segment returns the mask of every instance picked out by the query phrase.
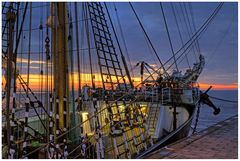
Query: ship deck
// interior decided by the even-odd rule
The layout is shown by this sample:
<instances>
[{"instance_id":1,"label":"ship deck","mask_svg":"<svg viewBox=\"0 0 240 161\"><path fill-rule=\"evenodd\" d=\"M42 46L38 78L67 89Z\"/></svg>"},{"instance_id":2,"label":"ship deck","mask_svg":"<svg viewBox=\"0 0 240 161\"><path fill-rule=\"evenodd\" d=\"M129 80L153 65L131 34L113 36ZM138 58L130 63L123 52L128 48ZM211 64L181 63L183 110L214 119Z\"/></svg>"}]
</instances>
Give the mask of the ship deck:
<instances>
[{"instance_id":1,"label":"ship deck","mask_svg":"<svg viewBox=\"0 0 240 161\"><path fill-rule=\"evenodd\" d=\"M167 146L150 154L145 157L145 159L237 159L238 157L238 116L236 115L218 123L200 132Z\"/></svg>"}]
</instances>

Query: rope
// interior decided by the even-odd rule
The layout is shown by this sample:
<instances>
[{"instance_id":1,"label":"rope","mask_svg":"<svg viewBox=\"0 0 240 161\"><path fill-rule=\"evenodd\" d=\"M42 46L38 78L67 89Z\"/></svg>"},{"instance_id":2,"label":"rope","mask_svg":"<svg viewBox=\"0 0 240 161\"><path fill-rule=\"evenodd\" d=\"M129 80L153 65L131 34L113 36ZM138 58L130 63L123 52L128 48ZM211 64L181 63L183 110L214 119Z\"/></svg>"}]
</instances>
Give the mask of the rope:
<instances>
[{"instance_id":1,"label":"rope","mask_svg":"<svg viewBox=\"0 0 240 161\"><path fill-rule=\"evenodd\" d=\"M9 158L13 159L14 157L15 152L15 148L14 143L15 145L14 130L14 124L15 126L14 122L16 107L16 88L17 90L16 81L17 70L16 63L17 53L15 53L14 64L14 80L13 84L14 82L13 96L12 113L12 117L10 123L11 130L10 131L10 143L11 141L10 150L10 155L11 157ZM17 10L16 14L17 18L16 23L16 27L18 30L19 20L19 8L20 4L18 1L17 6ZM18 31L16 34L16 42L17 40Z\"/></svg>"},{"instance_id":2,"label":"rope","mask_svg":"<svg viewBox=\"0 0 240 161\"><path fill-rule=\"evenodd\" d=\"M39 55L40 61L43 61L43 46L44 42L43 37L43 8L41 8L41 16L40 20L39 33L39 40L41 41L39 49ZM40 63L40 86L41 100L42 102L43 96L43 65L44 64Z\"/></svg>"},{"instance_id":3,"label":"rope","mask_svg":"<svg viewBox=\"0 0 240 161\"><path fill-rule=\"evenodd\" d=\"M101 126L99 120L99 118L98 114L96 115L95 116L95 120L94 125L95 123L95 138L96 144L95 142L97 157L97 159L104 159L104 150L102 142ZM98 112L97 101L97 97L94 96L96 96L95 93L96 92L94 89L93 94L93 98L92 96L94 111L94 113L98 113Z\"/></svg>"},{"instance_id":4,"label":"rope","mask_svg":"<svg viewBox=\"0 0 240 161\"><path fill-rule=\"evenodd\" d=\"M78 77L78 95L80 98L81 90L81 78L80 71L81 73L80 59L79 44L79 36L78 27L78 23L77 23L75 25L76 31L76 35L77 33L76 38L77 54L77 61ZM76 1L74 5L75 9L75 21L77 22L78 17L77 7L77 3ZM73 23L72 21L71 23Z\"/></svg>"},{"instance_id":5,"label":"rope","mask_svg":"<svg viewBox=\"0 0 240 161\"><path fill-rule=\"evenodd\" d=\"M33 6L32 9L36 8L49 7L51 6L49 5L40 5L38 6ZM20 10L24 10L23 6L22 8L18 9Z\"/></svg>"},{"instance_id":6,"label":"rope","mask_svg":"<svg viewBox=\"0 0 240 161\"><path fill-rule=\"evenodd\" d=\"M119 16L117 8L115 4L115 2L112 4L114 5L114 9L116 13L117 20L120 31L120 34L123 41L123 43L126 53L129 63L131 70L133 68L132 65L129 53L127 48L126 41L124 37L124 33L123 32L122 27ZM132 71L131 73L134 78L134 74Z\"/></svg>"},{"instance_id":7,"label":"rope","mask_svg":"<svg viewBox=\"0 0 240 161\"><path fill-rule=\"evenodd\" d=\"M225 2L221 2L216 8L213 12L207 19L204 23L195 33L179 50L175 53L175 55L179 53L180 53L181 49L182 51L186 45L187 47L183 52L177 59L179 59L187 50L192 44L195 39L199 38L200 34L202 34L205 29L206 31L206 26L209 25L209 24L217 14L221 8L224 3ZM144 80L146 80L151 77L151 75L155 74L157 72L162 68L160 67L149 76ZM169 58L163 65L166 65L173 57L173 56ZM173 64L172 65L166 70L170 69L170 68Z\"/></svg>"},{"instance_id":8,"label":"rope","mask_svg":"<svg viewBox=\"0 0 240 161\"><path fill-rule=\"evenodd\" d=\"M134 8L132 4L131 3L130 1L129 3L137 19L139 24L141 27L141 28L143 31L146 37L154 52L159 62L160 62L161 68L163 68L165 74L166 72L167 76L168 74L163 64L160 59L160 58L157 53L149 37L146 32L146 31L143 26Z\"/></svg>"},{"instance_id":9,"label":"rope","mask_svg":"<svg viewBox=\"0 0 240 161\"><path fill-rule=\"evenodd\" d=\"M43 87L42 89L43 85L43 64L40 62L43 62L43 34L42 24L43 20L43 8L40 8L39 11L41 14L40 13L39 26L38 36L39 40L38 38L39 46L39 50L38 48L39 52L38 60L39 66L39 81L38 83L39 87L37 87L41 90L39 91L40 93L40 99L42 102L43 94ZM47 134L48 128L47 128L48 124L46 123L42 125L46 128L46 130L45 128ZM42 115L43 114L42 107L40 110L40 115ZM40 122L38 122L38 129L40 129ZM46 119L44 114L43 120L44 119Z\"/></svg>"},{"instance_id":10,"label":"rope","mask_svg":"<svg viewBox=\"0 0 240 161\"><path fill-rule=\"evenodd\" d=\"M194 15L192 7L192 5L189 1L188 3L188 6L190 11L190 15L192 20L193 28L193 32L196 32L196 26L195 22ZM197 41L197 46L199 54L201 53L199 42L197 39L196 43Z\"/></svg>"},{"instance_id":11,"label":"rope","mask_svg":"<svg viewBox=\"0 0 240 161\"><path fill-rule=\"evenodd\" d=\"M31 10L32 6L32 3L30 3L30 13L29 11L30 16L29 27L30 31L29 29L29 34L28 45L29 43L28 48L28 57L27 72L27 86L29 86L29 80L30 66L30 59L31 45L31 35L32 21L32 8ZM29 89L27 89L27 96L28 98L28 93Z\"/></svg>"},{"instance_id":12,"label":"rope","mask_svg":"<svg viewBox=\"0 0 240 161\"><path fill-rule=\"evenodd\" d=\"M91 37L90 34L89 24L88 21L85 21L86 36L87 40L88 51L89 61L90 68L91 78L92 88L95 89L94 77L93 72L92 58L92 54L90 48L91 48L90 37ZM86 19L88 19L87 8L87 7L83 5L83 10L85 18ZM85 13L84 11L85 9Z\"/></svg>"},{"instance_id":13,"label":"rope","mask_svg":"<svg viewBox=\"0 0 240 161\"><path fill-rule=\"evenodd\" d=\"M112 19L109 13L109 11L106 3L104 3L104 4L107 14L108 17L111 25L112 31L113 29L114 36L116 40L119 51L120 52L122 61L125 71L126 74L130 84L133 89L134 85L132 83L131 77L129 71L126 61L126 60L123 54L122 49L120 45L120 44L117 34L115 30L115 27L114 27ZM125 81L124 77L122 73L122 71L120 71L121 75L120 79L122 78L125 85L125 90L127 90L127 85ZM123 38L123 34L119 19L119 16L118 19L118 23L120 26L121 34ZM125 47L126 49L126 46ZM118 80L118 77L117 78Z\"/></svg>"},{"instance_id":14,"label":"rope","mask_svg":"<svg viewBox=\"0 0 240 161\"><path fill-rule=\"evenodd\" d=\"M207 62L206 61L205 65L209 64L219 48L219 47L223 46L220 44L222 44L224 39L225 39L229 32L232 26L234 17L236 16L234 15L233 15L231 20L226 30L222 32L222 36L217 43L215 47L212 51Z\"/></svg>"},{"instance_id":15,"label":"rope","mask_svg":"<svg viewBox=\"0 0 240 161\"><path fill-rule=\"evenodd\" d=\"M188 55L194 47L195 46L192 46L187 49L184 48L185 52L184 56L185 55L181 60L179 60L178 64L182 63L185 58L187 58L188 63L190 69L191 67L189 63L188 57L187 57Z\"/></svg>"},{"instance_id":16,"label":"rope","mask_svg":"<svg viewBox=\"0 0 240 161\"><path fill-rule=\"evenodd\" d=\"M190 18L189 18L191 14L194 14L192 13L188 14L188 11L186 7L186 4L183 4L184 9L186 14L186 17L190 31L191 35L193 34L193 30L190 22ZM196 47L196 52L198 52L198 57L200 53L200 47L199 49L197 43L198 45L198 41L197 39L194 43L195 49ZM193 19L191 15L192 21ZM193 22L192 23L193 25Z\"/></svg>"},{"instance_id":17,"label":"rope","mask_svg":"<svg viewBox=\"0 0 240 161\"><path fill-rule=\"evenodd\" d=\"M163 17L166 29L168 37L168 38L170 45L174 60L175 65L178 72L179 72L178 66L177 65L176 58L174 53L173 46L170 35L167 23L164 11L162 3L160 1L160 5Z\"/></svg>"},{"instance_id":18,"label":"rope","mask_svg":"<svg viewBox=\"0 0 240 161\"><path fill-rule=\"evenodd\" d=\"M34 105L34 101L31 100L30 97L27 97L28 100L29 98L29 107L33 107L33 108L39 119L42 124L42 125L47 132L47 129L41 118L36 109ZM19 78L20 83L22 86L25 92L27 92L27 90L24 86L24 82L20 79ZM37 100L38 103L42 103L41 102ZM39 109L41 109L44 107L40 106L41 107L43 107ZM29 109L28 110L29 112Z\"/></svg>"},{"instance_id":19,"label":"rope","mask_svg":"<svg viewBox=\"0 0 240 161\"><path fill-rule=\"evenodd\" d=\"M191 33L191 28L189 20L187 11L185 10L184 10L183 6L186 6L184 4L180 3L179 2L180 8L180 10L183 16L183 18L186 28L188 37L191 38L192 32ZM195 58L197 61L197 57L196 53L195 48L191 48L193 49L194 56L195 54ZM194 45L192 46L196 47L195 39L194 41Z\"/></svg>"},{"instance_id":20,"label":"rope","mask_svg":"<svg viewBox=\"0 0 240 161\"><path fill-rule=\"evenodd\" d=\"M31 55L38 55L40 53L45 53L43 50L42 52L36 51L31 51ZM74 49L70 50L66 50L66 52L67 52L77 51L77 49ZM89 50L89 48L80 48L79 50L85 51L83 50ZM18 54L28 54L28 52L20 52L22 53L18 52ZM97 48L93 47L91 48L90 49L90 50L94 50ZM51 54L53 53L51 52L50 52ZM83 54L85 53L80 53Z\"/></svg>"},{"instance_id":21,"label":"rope","mask_svg":"<svg viewBox=\"0 0 240 161\"><path fill-rule=\"evenodd\" d=\"M63 118L64 122L64 127L63 131L66 132L68 128L67 125L68 127L67 122L67 118L68 120L67 115L67 98L65 95L63 98L63 104L64 114ZM68 147L67 140L67 136L66 134L63 138L64 145L63 154L63 158L66 159L67 159L68 155Z\"/></svg>"},{"instance_id":22,"label":"rope","mask_svg":"<svg viewBox=\"0 0 240 161\"><path fill-rule=\"evenodd\" d=\"M220 10L223 5L223 3L222 1L214 11L212 14L199 29L191 38L186 44L185 42L185 45L178 50L175 54L178 54L183 48L185 46L189 43L190 43L187 47L177 59L178 60L187 50L194 42L196 39L200 39L200 35L201 37L202 35L206 30L208 26L212 21ZM164 63L164 65L170 61L173 57L170 57L168 61ZM173 63L166 69L169 70L174 63ZM158 71L160 68L157 70Z\"/></svg>"},{"instance_id":23,"label":"rope","mask_svg":"<svg viewBox=\"0 0 240 161\"><path fill-rule=\"evenodd\" d=\"M21 83L22 81L22 85L23 84L27 87L34 98L38 104L39 106L40 107L44 110L46 114L48 114L46 109L44 108L42 103L33 92L30 87L29 89L29 86L27 86L26 82L25 82L21 76L22 75L18 75L18 78ZM26 89L25 92L26 94Z\"/></svg>"},{"instance_id":24,"label":"rope","mask_svg":"<svg viewBox=\"0 0 240 161\"><path fill-rule=\"evenodd\" d=\"M48 158L53 158L54 156L54 148L52 147L56 146L54 144L54 136L53 132L54 124L53 118L54 120L53 116L54 118L53 113L53 99L54 99L52 94L50 92L50 101L49 99L50 103L50 108L49 110L50 114L49 129L49 140L48 153L49 151L48 156Z\"/></svg>"},{"instance_id":25,"label":"rope","mask_svg":"<svg viewBox=\"0 0 240 161\"><path fill-rule=\"evenodd\" d=\"M89 120L95 117L95 114L96 115L102 112L108 108L109 107L105 107L105 108L99 110L97 114L96 112L94 115L90 116L88 120L86 120L71 128L67 131L59 135L56 139L58 139L63 136L67 134L71 131L77 128L78 127L79 127ZM39 150L44 148L50 144L49 142L45 144L34 150L30 152L21 158L23 158L29 156L29 155L35 153L33 152L39 151ZM129 91L128 93L119 98L113 102L108 105L111 106L118 101L129 95ZM70 155L72 153L83 144L82 142L79 146L67 154ZM106 126L109 124L105 124L107 125L102 126L102 129ZM115 125L119 124L119 122L117 123L112 126L117 126ZM132 102L137 101L136 100L137 98L132 101ZM131 102L129 102L129 107L131 103ZM138 84L138 86L140 85L142 84ZM90 140L91 136L90 138L87 139Z\"/></svg>"},{"instance_id":26,"label":"rope","mask_svg":"<svg viewBox=\"0 0 240 161\"><path fill-rule=\"evenodd\" d=\"M91 20L89 19L78 19L74 21L71 22L73 23L77 23L82 22L87 20ZM34 31L39 30L39 27L35 27L31 29L31 31ZM29 29L22 29L22 32L26 32L29 31ZM71 23L68 22L66 22L62 24L68 25ZM43 29L48 28L45 26L43 26ZM27 1L26 3L28 3ZM16 32L15 30L14 32Z\"/></svg>"},{"instance_id":27,"label":"rope","mask_svg":"<svg viewBox=\"0 0 240 161\"><path fill-rule=\"evenodd\" d=\"M50 54L49 56L50 48L50 43L48 27L47 25L46 32L46 36L44 42L43 42L42 43L42 46L45 42L45 51L42 47L42 58L44 53L46 62L45 69L45 76L46 74L45 83L45 108L47 112L46 114L52 110L50 109L49 111L49 106L53 106L52 105L51 101L51 97L49 101L49 95L50 97L49 90L49 64ZM48 135L47 140L50 140L51 135L50 128L51 130L50 125L53 120L52 116L49 115L50 121L49 120L47 121L46 122L48 128L47 133ZM46 8L46 19L48 18L49 12L48 8ZM42 42L43 41L43 35L42 33ZM42 84L43 82L43 76L42 78ZM43 69L43 64L42 66L42 71ZM50 68L52 69L52 64ZM43 89L43 84L42 87ZM50 105L49 104L50 101Z\"/></svg>"},{"instance_id":28,"label":"rope","mask_svg":"<svg viewBox=\"0 0 240 161\"><path fill-rule=\"evenodd\" d=\"M215 97L211 96L208 96L213 99L222 101L227 102L234 103L238 103L238 101L229 100Z\"/></svg>"},{"instance_id":29,"label":"rope","mask_svg":"<svg viewBox=\"0 0 240 161\"><path fill-rule=\"evenodd\" d=\"M170 3L171 5L172 10L176 24L180 38L182 46L184 46L182 35L180 31L180 28L178 22L176 13L174 7L172 3ZM185 53L185 57L189 68L191 68L190 65L189 60L186 54ZM185 47L184 48L185 50Z\"/></svg>"},{"instance_id":30,"label":"rope","mask_svg":"<svg viewBox=\"0 0 240 161\"><path fill-rule=\"evenodd\" d=\"M30 104L29 96L28 94L29 88L27 88L26 93L27 97L25 101L26 101L25 104L26 108L25 109L25 115L24 130L24 134L23 151L23 156L25 156L27 153L27 146L28 128L27 124L28 125L29 106ZM31 35L32 19L32 3L30 3L30 14L29 29L30 27L29 34L29 40L28 44L29 42L28 50L29 54L28 52L28 57L27 74L27 81L26 85L29 86L29 80L30 64L30 59L31 43ZM24 157L24 159L28 158L26 157Z\"/></svg>"},{"instance_id":31,"label":"rope","mask_svg":"<svg viewBox=\"0 0 240 161\"><path fill-rule=\"evenodd\" d=\"M14 53L17 53L17 51L20 39L23 29L23 26L25 21L26 13L28 6L28 2L26 2L25 7L25 9L23 13L20 27L19 32L18 39L17 37L15 49ZM17 32L18 34L18 31Z\"/></svg>"},{"instance_id":32,"label":"rope","mask_svg":"<svg viewBox=\"0 0 240 161\"><path fill-rule=\"evenodd\" d=\"M74 80L74 56L73 52L69 52L70 71L71 87L71 97L70 95L71 101L70 103L71 107L71 111L73 114L71 118L70 125L70 126L74 126L76 122L76 118L75 113L76 113L75 108L75 97ZM72 49L73 47L73 26L71 22L72 22L72 14L71 10L68 9L69 22L70 22L68 34L68 40L69 48ZM71 135L71 138L76 138L76 130L75 132L74 130L73 135ZM70 4L70 9L71 7L71 2Z\"/></svg>"}]
</instances>

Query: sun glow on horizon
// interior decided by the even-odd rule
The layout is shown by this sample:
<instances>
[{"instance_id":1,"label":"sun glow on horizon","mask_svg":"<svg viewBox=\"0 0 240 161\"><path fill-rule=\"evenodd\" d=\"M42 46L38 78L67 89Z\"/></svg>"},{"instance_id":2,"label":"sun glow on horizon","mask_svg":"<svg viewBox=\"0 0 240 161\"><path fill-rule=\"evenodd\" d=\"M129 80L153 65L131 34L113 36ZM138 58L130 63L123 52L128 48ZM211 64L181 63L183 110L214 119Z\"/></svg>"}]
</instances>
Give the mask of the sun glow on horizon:
<instances>
[{"instance_id":1,"label":"sun glow on horizon","mask_svg":"<svg viewBox=\"0 0 240 161\"><path fill-rule=\"evenodd\" d=\"M216 90L237 90L238 88L238 83L226 84L209 84L204 82L199 82L200 89L205 90L209 88L210 86L214 87L211 89ZM33 91L34 90L39 91L41 86L41 82L40 80L41 76L38 74L30 74L29 77L29 85ZM91 76L90 74L86 73L82 73L81 76L81 86L87 85L90 86L92 85ZM101 76L102 75L94 73L94 82L96 87L102 87L102 83ZM74 72L73 76L74 88L75 90L78 89L78 74ZM48 76L44 75L42 77L42 89L45 90L46 88L46 81L47 77ZM132 79L135 86L139 84L140 84L140 77L133 77ZM72 85L72 78L70 75L69 80L69 89L71 89ZM27 78L27 74L22 74L21 76L24 80L26 83ZM49 74L48 79L49 80L48 82L49 88L50 86L52 77ZM5 87L6 81L5 79L2 79L2 83L3 87ZM17 79L17 88L20 88L20 83ZM107 77L103 78L106 79L106 78Z\"/></svg>"},{"instance_id":2,"label":"sun glow on horizon","mask_svg":"<svg viewBox=\"0 0 240 161\"><path fill-rule=\"evenodd\" d=\"M41 87L42 87L43 92L46 88L46 81L48 78L48 85L50 89L51 83L51 79L53 79L52 76L49 75L47 79L47 75L42 75L42 77L38 74L29 74L29 86L30 86L32 90L39 91L40 91ZM85 85L92 86L91 75L91 74L86 73L82 73L80 77L81 77L81 87L83 87ZM101 76L102 75L94 73L94 83L96 87L102 87L102 83ZM74 73L73 76L73 81L75 91L77 88L78 90L78 77L79 77L77 73ZM132 77L132 78L134 85L138 85L140 82L140 77ZM69 89L73 88L72 87L72 78L71 73L68 82L69 80ZM21 76L26 83L27 81L27 74L21 74ZM6 84L6 79L2 79L2 84L4 88ZM21 85L18 79L17 81L17 88L20 88ZM114 82L115 80L116 82L116 78L112 78ZM104 77L104 81L105 80L108 78ZM52 84L53 86L53 83Z\"/></svg>"},{"instance_id":3,"label":"sun glow on horizon","mask_svg":"<svg viewBox=\"0 0 240 161\"><path fill-rule=\"evenodd\" d=\"M212 89L215 90L236 90L238 89L238 85L237 83L227 84L211 84L203 83L199 83L200 89L206 90L207 89L211 86L212 86Z\"/></svg>"}]
</instances>

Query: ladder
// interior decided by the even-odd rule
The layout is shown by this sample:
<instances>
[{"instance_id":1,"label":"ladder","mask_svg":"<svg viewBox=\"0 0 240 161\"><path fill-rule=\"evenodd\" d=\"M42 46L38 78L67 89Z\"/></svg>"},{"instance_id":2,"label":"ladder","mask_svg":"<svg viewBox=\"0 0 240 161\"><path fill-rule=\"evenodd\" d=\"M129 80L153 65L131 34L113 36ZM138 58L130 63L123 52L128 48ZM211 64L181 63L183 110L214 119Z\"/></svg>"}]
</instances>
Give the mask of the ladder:
<instances>
[{"instance_id":1,"label":"ladder","mask_svg":"<svg viewBox=\"0 0 240 161\"><path fill-rule=\"evenodd\" d=\"M98 62L99 63L101 76L104 90L107 89L116 90L116 87L121 84L126 84L121 66L120 67L120 62L117 55L109 29L106 18L104 13L103 8L100 2L88 2L88 9L91 21L92 30L93 32L96 49L97 50Z\"/></svg>"},{"instance_id":2,"label":"ladder","mask_svg":"<svg viewBox=\"0 0 240 161\"><path fill-rule=\"evenodd\" d=\"M156 130L159 118L160 109L159 105L160 107L160 103L156 103L153 102L149 103L148 117L147 122L148 120L149 129L149 133L152 137L153 138L157 138L156 134Z\"/></svg>"}]
</instances>

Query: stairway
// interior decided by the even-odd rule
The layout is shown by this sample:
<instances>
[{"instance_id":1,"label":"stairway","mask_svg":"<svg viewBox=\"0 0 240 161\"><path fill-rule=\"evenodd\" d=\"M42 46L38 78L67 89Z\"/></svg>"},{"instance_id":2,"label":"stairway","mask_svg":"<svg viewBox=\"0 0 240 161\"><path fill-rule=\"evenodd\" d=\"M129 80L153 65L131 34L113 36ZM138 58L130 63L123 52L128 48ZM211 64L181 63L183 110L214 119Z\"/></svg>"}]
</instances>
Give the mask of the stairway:
<instances>
[{"instance_id":1,"label":"stairway","mask_svg":"<svg viewBox=\"0 0 240 161\"><path fill-rule=\"evenodd\" d=\"M159 119L160 109L160 104L154 103L150 103L149 107L148 118L147 120L149 128L149 134L150 134L152 138L157 138L156 130L157 128L157 124Z\"/></svg>"}]
</instances>

